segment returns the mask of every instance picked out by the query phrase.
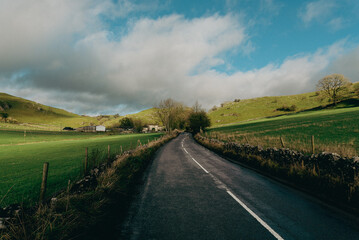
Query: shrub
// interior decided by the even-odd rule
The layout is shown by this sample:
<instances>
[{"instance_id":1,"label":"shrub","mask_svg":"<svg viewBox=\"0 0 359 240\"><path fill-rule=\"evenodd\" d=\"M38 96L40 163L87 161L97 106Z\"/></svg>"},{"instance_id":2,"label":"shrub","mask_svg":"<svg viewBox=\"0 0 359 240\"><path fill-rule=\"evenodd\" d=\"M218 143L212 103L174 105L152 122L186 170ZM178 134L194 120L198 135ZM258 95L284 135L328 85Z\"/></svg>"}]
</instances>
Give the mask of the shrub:
<instances>
[{"instance_id":1,"label":"shrub","mask_svg":"<svg viewBox=\"0 0 359 240\"><path fill-rule=\"evenodd\" d=\"M292 105L289 107L285 105L282 106L282 107L275 109L278 111L287 111L287 112L291 111L295 111L297 110L297 106L296 105Z\"/></svg>"},{"instance_id":2,"label":"shrub","mask_svg":"<svg viewBox=\"0 0 359 240\"><path fill-rule=\"evenodd\" d=\"M127 117L123 118L120 121L120 127L124 129L129 129L134 128L134 123L132 119Z\"/></svg>"},{"instance_id":3,"label":"shrub","mask_svg":"<svg viewBox=\"0 0 359 240\"><path fill-rule=\"evenodd\" d=\"M200 132L201 128L203 131L205 128L210 126L210 120L205 111L202 111L198 112L192 112L189 116L188 120L190 129L195 133L196 133Z\"/></svg>"}]
</instances>

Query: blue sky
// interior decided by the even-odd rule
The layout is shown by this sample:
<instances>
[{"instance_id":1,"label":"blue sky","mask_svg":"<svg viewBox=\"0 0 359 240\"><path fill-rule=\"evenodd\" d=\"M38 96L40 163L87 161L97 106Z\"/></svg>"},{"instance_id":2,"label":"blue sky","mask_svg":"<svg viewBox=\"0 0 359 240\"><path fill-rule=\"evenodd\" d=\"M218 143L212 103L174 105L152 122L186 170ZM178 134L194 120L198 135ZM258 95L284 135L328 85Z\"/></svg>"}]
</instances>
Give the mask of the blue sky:
<instances>
[{"instance_id":1,"label":"blue sky","mask_svg":"<svg viewBox=\"0 0 359 240\"><path fill-rule=\"evenodd\" d=\"M342 73L353 82L359 81L359 0L314 0L310 1L258 0L226 0L188 1L166 0L162 1L96 0L73 1L69 0L2 0L0 4L0 27L2 34L0 41L0 92L5 92L81 114L126 114L152 107L162 99L171 97L190 106L197 100L206 108L237 98L249 98L273 95L285 95L314 91L316 82L327 74Z\"/></svg>"}]
</instances>

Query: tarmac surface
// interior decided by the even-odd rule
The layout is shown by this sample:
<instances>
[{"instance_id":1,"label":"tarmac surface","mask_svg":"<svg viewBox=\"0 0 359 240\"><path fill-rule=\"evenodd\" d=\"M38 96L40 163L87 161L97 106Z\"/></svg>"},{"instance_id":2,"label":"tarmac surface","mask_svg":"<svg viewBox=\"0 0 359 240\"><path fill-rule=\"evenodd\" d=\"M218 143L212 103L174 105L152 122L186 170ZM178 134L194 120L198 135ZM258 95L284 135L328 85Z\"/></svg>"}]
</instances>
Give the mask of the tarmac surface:
<instances>
[{"instance_id":1,"label":"tarmac surface","mask_svg":"<svg viewBox=\"0 0 359 240\"><path fill-rule=\"evenodd\" d=\"M330 207L311 197L241 166L228 161L196 143L190 134L182 134L160 149L146 174L141 192L132 205L128 218L120 228L119 239L252 239L351 239L359 239L359 219L334 208Z\"/></svg>"}]
</instances>

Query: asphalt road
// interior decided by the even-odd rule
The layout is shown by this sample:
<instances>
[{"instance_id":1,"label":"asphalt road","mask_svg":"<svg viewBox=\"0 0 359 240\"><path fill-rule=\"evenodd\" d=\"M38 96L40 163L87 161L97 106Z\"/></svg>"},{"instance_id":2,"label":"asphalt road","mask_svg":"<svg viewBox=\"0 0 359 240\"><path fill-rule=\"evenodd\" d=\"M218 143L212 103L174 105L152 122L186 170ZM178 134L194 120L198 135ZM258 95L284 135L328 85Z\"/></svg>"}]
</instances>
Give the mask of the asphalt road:
<instances>
[{"instance_id":1,"label":"asphalt road","mask_svg":"<svg viewBox=\"0 0 359 240\"><path fill-rule=\"evenodd\" d=\"M128 218L120 228L119 239L247 239L342 239L359 239L359 219L327 206L305 194L290 188L250 170L228 161L199 145L187 134L183 134L164 146L157 154L146 175L143 189L132 206Z\"/></svg>"}]
</instances>

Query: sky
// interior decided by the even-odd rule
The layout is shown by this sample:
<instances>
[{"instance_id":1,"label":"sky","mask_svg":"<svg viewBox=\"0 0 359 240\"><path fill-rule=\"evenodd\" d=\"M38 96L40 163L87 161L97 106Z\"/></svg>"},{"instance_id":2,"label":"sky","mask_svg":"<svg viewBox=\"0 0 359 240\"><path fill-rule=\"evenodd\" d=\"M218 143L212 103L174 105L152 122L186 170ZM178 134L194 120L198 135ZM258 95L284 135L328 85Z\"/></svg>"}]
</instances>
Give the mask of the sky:
<instances>
[{"instance_id":1,"label":"sky","mask_svg":"<svg viewBox=\"0 0 359 240\"><path fill-rule=\"evenodd\" d=\"M344 74L351 82L359 81L359 4L358 0L317 0L313 1L257 0L157 0L149 1L105 0L0 0L0 91L79 114L93 115L106 114L127 114L150 108L167 98L172 98L190 107L197 101L207 109L226 101L267 96L296 94L314 91L316 83L326 75L334 73Z\"/></svg>"}]
</instances>

